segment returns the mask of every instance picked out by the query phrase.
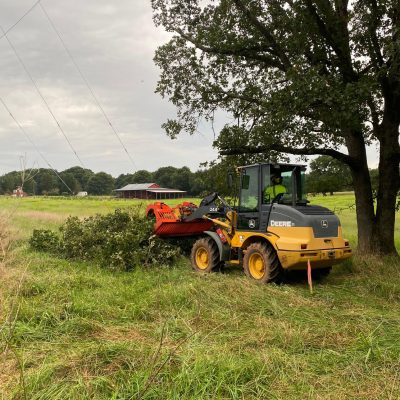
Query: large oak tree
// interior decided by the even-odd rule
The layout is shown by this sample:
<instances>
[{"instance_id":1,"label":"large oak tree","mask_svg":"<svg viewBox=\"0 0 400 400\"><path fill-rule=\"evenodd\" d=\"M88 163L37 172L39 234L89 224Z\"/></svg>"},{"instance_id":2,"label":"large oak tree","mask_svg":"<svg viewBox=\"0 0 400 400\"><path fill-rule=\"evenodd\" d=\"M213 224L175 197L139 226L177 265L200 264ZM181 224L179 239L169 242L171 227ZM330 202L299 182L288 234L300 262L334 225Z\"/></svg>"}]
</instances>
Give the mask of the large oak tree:
<instances>
[{"instance_id":1,"label":"large oak tree","mask_svg":"<svg viewBox=\"0 0 400 400\"><path fill-rule=\"evenodd\" d=\"M196 131L199 118L212 118L216 110L223 109L234 116L234 122L225 126L216 143L222 154L265 153L272 151L301 155L328 155L348 165L351 171L356 197L359 249L364 252L396 253L394 242L396 196L399 188L400 61L400 0L207 0L152 0L155 23L172 33L171 40L156 51L155 62L162 69L157 91L168 98L177 106L178 118L165 123L166 131L173 137L183 129L192 133ZM379 148L379 185L375 208L367 162L366 145L376 142Z\"/></svg>"}]
</instances>

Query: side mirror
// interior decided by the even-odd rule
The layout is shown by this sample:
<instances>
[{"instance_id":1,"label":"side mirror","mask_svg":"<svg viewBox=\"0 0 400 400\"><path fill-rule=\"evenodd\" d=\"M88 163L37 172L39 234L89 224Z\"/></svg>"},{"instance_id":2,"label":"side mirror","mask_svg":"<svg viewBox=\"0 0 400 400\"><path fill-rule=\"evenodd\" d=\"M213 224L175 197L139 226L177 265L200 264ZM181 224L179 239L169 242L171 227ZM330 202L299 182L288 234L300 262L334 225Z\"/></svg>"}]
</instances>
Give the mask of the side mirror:
<instances>
[{"instance_id":1,"label":"side mirror","mask_svg":"<svg viewBox=\"0 0 400 400\"><path fill-rule=\"evenodd\" d=\"M249 189L250 181L250 176L248 175L243 175L242 178L242 183L241 185L242 189L247 190Z\"/></svg>"}]
</instances>

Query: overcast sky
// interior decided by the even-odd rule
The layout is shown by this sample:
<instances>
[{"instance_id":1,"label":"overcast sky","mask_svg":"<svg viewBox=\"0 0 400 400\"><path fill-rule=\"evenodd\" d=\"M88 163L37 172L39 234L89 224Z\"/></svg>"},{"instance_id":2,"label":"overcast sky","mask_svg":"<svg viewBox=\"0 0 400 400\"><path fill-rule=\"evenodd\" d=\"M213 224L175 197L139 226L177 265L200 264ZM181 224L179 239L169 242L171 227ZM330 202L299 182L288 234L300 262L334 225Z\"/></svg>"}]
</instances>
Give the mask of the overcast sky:
<instances>
[{"instance_id":1,"label":"overcast sky","mask_svg":"<svg viewBox=\"0 0 400 400\"><path fill-rule=\"evenodd\" d=\"M153 62L154 50L168 39L167 34L153 25L150 0L68 0L41 0L44 6L98 97L105 110L133 158L137 169L154 170L162 166L187 166L196 171L200 162L216 159L216 152L212 149L213 133L210 125L205 124L199 125L199 133L193 136L183 135L175 141L170 140L161 128L162 123L175 115L174 107L154 92L159 72ZM118 140L96 106L89 92L45 17L40 7L35 7L8 35L49 104L85 167L97 171L106 171L116 176L122 173L131 172L135 169ZM80 164L50 115L6 40L2 38L0 42L0 95L39 149L56 169L61 170ZM20 157L26 155L28 167L34 166L48 167L0 104L0 174L19 168ZM7 30L34 4L34 0L0 0L0 25ZM371 167L377 164L376 150L372 147L369 151ZM222 125L223 121L217 121L217 129Z\"/></svg>"},{"instance_id":2,"label":"overcast sky","mask_svg":"<svg viewBox=\"0 0 400 400\"><path fill-rule=\"evenodd\" d=\"M150 0L120 0L112 2L108 0L42 0L43 4L97 95L100 101L133 158L137 169L154 170L162 166L173 165L179 167L186 165L193 170L197 169L200 162L216 159L216 153L212 148L213 135L211 127L205 124L199 126L200 134L192 136L184 135L173 141L169 139L161 128L162 123L175 115L174 107L154 92L159 72L153 62L154 50L168 39L168 35L153 26ZM30 71L84 165L96 171L104 170L114 175L131 172L134 168L123 148L96 106L89 92L45 17L40 7L36 8L18 24L8 35ZM43 103L6 40L2 38L0 42L0 95L44 155L55 168L60 170L79 164L77 159ZM46 168L45 163L0 104L0 174L18 168L20 156L26 154L28 167L37 164ZM34 4L34 0L0 0L0 25L7 30Z\"/></svg>"}]
</instances>

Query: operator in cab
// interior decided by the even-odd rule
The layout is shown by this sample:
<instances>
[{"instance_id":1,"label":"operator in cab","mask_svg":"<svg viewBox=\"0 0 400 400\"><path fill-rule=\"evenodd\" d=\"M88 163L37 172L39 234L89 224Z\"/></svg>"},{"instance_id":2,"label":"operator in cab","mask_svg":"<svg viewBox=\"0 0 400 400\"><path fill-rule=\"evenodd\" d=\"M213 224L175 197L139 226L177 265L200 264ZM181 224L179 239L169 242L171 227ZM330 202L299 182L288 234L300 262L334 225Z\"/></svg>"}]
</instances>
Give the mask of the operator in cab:
<instances>
[{"instance_id":1,"label":"operator in cab","mask_svg":"<svg viewBox=\"0 0 400 400\"><path fill-rule=\"evenodd\" d=\"M283 180L281 175L278 173L276 173L271 176L271 185L267 186L264 190L264 201L265 203L269 203L273 201L278 196L281 194L285 194L288 192L287 191L286 187L282 184Z\"/></svg>"}]
</instances>

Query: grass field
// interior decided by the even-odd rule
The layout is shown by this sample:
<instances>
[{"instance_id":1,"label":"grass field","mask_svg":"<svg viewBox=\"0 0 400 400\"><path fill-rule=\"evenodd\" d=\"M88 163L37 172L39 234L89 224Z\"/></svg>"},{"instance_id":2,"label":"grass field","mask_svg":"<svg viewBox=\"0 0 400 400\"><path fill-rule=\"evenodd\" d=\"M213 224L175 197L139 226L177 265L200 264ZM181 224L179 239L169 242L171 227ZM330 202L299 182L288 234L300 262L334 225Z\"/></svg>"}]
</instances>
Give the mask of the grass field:
<instances>
[{"instance_id":1,"label":"grass field","mask_svg":"<svg viewBox=\"0 0 400 400\"><path fill-rule=\"evenodd\" d=\"M108 199L65 199L37 198L15 199L0 197L0 232L11 230L13 249L0 263L0 399L328 399L400 399L400 266L395 260L359 258L336 267L327 280L315 285L314 294L310 294L306 282L302 280L280 285L259 286L245 278L240 268L228 269L225 273L200 276L191 272L188 260L183 259L172 268L137 268L131 272L113 272L88 263L71 262L28 250L27 239L34 228L56 229L68 215L85 216L131 206L137 202ZM356 245L356 228L353 196L346 195L311 198L312 203L325 205L339 213L346 238ZM400 235L397 222L396 243L400 251Z\"/></svg>"}]
</instances>

